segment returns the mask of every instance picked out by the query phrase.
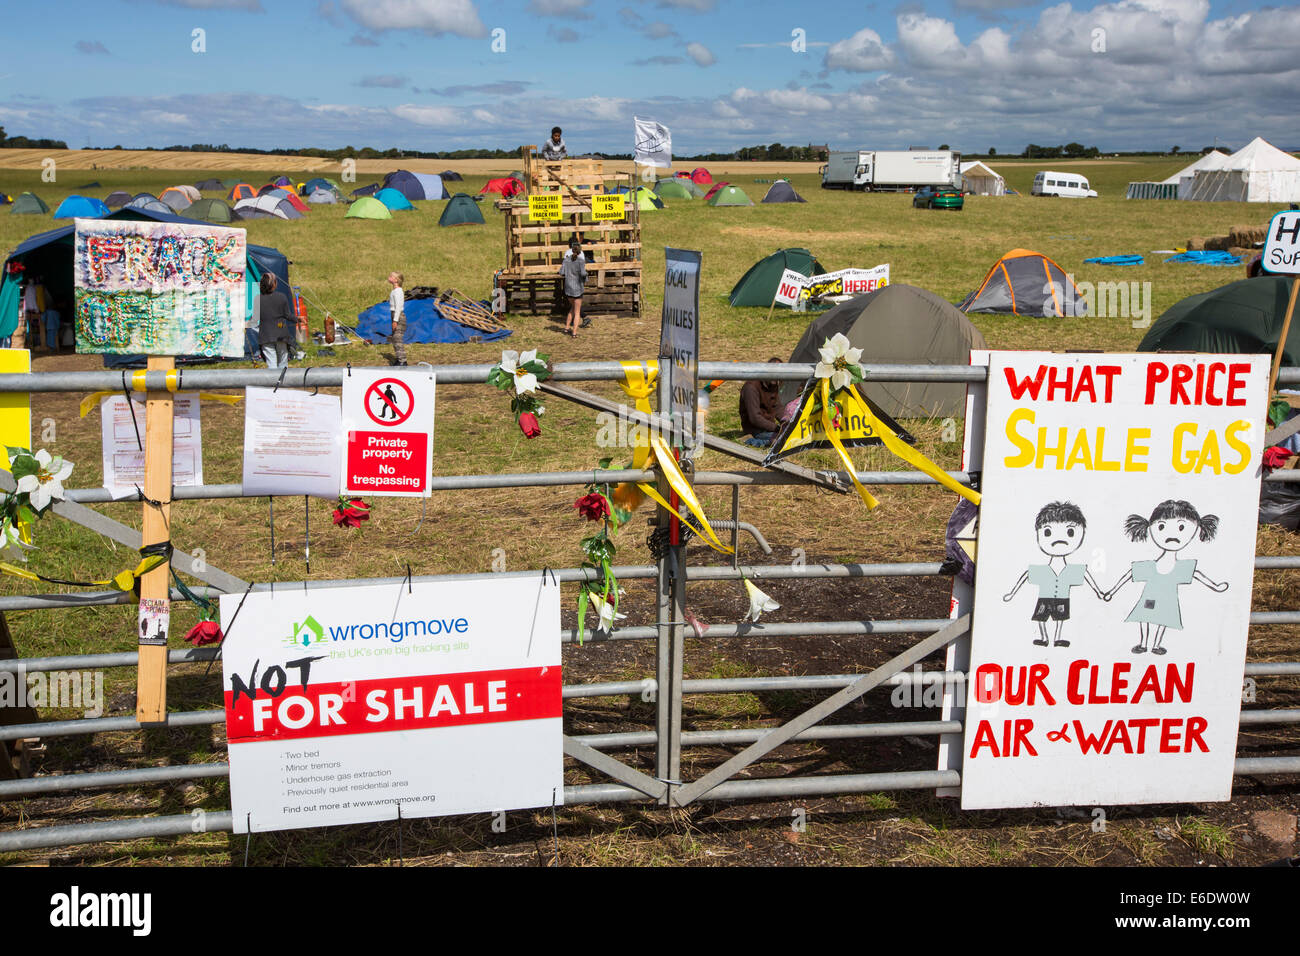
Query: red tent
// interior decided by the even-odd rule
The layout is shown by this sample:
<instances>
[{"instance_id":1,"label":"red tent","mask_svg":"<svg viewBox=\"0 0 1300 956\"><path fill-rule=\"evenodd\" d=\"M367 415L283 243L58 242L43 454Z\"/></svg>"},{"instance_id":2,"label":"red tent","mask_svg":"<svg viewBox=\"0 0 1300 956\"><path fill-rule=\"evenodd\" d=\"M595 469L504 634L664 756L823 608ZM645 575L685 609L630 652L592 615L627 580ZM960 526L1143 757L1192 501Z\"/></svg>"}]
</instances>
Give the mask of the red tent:
<instances>
[{"instance_id":1,"label":"red tent","mask_svg":"<svg viewBox=\"0 0 1300 956\"><path fill-rule=\"evenodd\" d=\"M286 190L286 194L284 198L296 209L300 212L308 212L309 208L292 190Z\"/></svg>"},{"instance_id":2,"label":"red tent","mask_svg":"<svg viewBox=\"0 0 1300 956\"><path fill-rule=\"evenodd\" d=\"M510 198L523 192L524 188L523 183L516 179L507 177L489 180L479 194L485 194L490 192L498 193L504 198Z\"/></svg>"},{"instance_id":3,"label":"red tent","mask_svg":"<svg viewBox=\"0 0 1300 956\"><path fill-rule=\"evenodd\" d=\"M708 184L713 183L713 179L709 171L703 167L697 167L691 173L691 179L697 184Z\"/></svg>"},{"instance_id":4,"label":"red tent","mask_svg":"<svg viewBox=\"0 0 1300 956\"><path fill-rule=\"evenodd\" d=\"M703 198L707 200L713 197L719 190L725 186L730 185L728 181L720 181L714 185L705 195Z\"/></svg>"},{"instance_id":5,"label":"red tent","mask_svg":"<svg viewBox=\"0 0 1300 956\"><path fill-rule=\"evenodd\" d=\"M675 173L675 178L692 178L692 173L685 171L679 171Z\"/></svg>"}]
</instances>

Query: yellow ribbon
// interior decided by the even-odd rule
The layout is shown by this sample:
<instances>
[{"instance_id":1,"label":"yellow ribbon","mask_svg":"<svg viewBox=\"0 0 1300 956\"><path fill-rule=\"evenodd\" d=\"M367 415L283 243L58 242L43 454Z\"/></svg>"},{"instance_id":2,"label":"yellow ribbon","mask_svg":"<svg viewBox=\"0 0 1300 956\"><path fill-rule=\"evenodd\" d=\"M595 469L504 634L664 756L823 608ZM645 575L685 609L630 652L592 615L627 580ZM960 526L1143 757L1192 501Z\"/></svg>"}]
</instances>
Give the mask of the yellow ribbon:
<instances>
[{"instance_id":1,"label":"yellow ribbon","mask_svg":"<svg viewBox=\"0 0 1300 956\"><path fill-rule=\"evenodd\" d=\"M115 391L104 390L94 392L86 396L80 403L80 417L84 417L103 399L121 394ZM200 391L199 396L202 401L216 401L225 403L233 406L242 400L242 396ZM169 391L175 391L174 387L169 386Z\"/></svg>"},{"instance_id":2,"label":"yellow ribbon","mask_svg":"<svg viewBox=\"0 0 1300 956\"><path fill-rule=\"evenodd\" d=\"M673 453L659 436L651 435L649 440L654 456L654 463L663 473L670 486L677 494L679 499L699 522L700 529L694 525L664 499L653 486L646 483L637 483L640 490L653 500L672 513L714 550L729 555L734 551L719 540L704 514L702 506L689 483L678 467Z\"/></svg>"},{"instance_id":3,"label":"yellow ribbon","mask_svg":"<svg viewBox=\"0 0 1300 956\"><path fill-rule=\"evenodd\" d=\"M833 427L830 416L829 379L824 378L820 380L821 398L821 415L825 434L845 465L854 486L867 508L874 509L879 505L879 501L863 486L856 476L856 469L839 438L837 429ZM877 421L873 423L883 429L883 425Z\"/></svg>"},{"instance_id":4,"label":"yellow ribbon","mask_svg":"<svg viewBox=\"0 0 1300 956\"><path fill-rule=\"evenodd\" d=\"M658 369L657 359L646 362L621 361L626 381L618 384L626 395L634 400L636 410L648 417L652 414L649 398L656 384ZM650 451L650 442L637 440L634 450L633 468L638 469L644 468ZM648 423L644 428L649 431Z\"/></svg>"},{"instance_id":5,"label":"yellow ribbon","mask_svg":"<svg viewBox=\"0 0 1300 956\"><path fill-rule=\"evenodd\" d=\"M124 570L110 579L96 580L85 582L75 582L76 586L107 586L116 591L125 592L133 590L137 579L165 562L166 558L161 555L150 555L143 558L133 570ZM24 568L0 561L0 572L33 581L44 581L50 583L68 583L56 581Z\"/></svg>"},{"instance_id":6,"label":"yellow ribbon","mask_svg":"<svg viewBox=\"0 0 1300 956\"><path fill-rule=\"evenodd\" d=\"M903 440L864 405L863 414L867 416L877 435L888 450L896 456L937 481L941 485L969 500L978 507L981 500L981 494L957 481L919 451ZM828 437L846 464L853 482L869 508L874 508L878 503L857 480L853 466L831 426L829 418L829 379L821 379L823 423Z\"/></svg>"}]
</instances>

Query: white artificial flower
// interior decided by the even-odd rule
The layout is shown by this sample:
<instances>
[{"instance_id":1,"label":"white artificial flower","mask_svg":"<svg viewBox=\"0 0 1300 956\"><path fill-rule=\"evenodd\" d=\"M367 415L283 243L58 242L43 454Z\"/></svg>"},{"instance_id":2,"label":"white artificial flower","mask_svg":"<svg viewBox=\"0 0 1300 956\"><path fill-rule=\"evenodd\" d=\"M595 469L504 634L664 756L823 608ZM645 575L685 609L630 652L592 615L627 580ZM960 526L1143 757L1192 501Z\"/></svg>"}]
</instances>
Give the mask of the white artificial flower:
<instances>
[{"instance_id":1,"label":"white artificial flower","mask_svg":"<svg viewBox=\"0 0 1300 956\"><path fill-rule=\"evenodd\" d=\"M24 541L20 530L16 524L6 522L3 526L3 530L0 534L0 557L9 558L15 558L25 562L27 558L26 551L34 548L34 546Z\"/></svg>"},{"instance_id":2,"label":"white artificial flower","mask_svg":"<svg viewBox=\"0 0 1300 956\"><path fill-rule=\"evenodd\" d=\"M615 620L625 619L627 615L623 613L615 613L613 604L595 595L591 595L591 607L596 610L599 618L598 630L611 631Z\"/></svg>"},{"instance_id":3,"label":"white artificial flower","mask_svg":"<svg viewBox=\"0 0 1300 956\"><path fill-rule=\"evenodd\" d=\"M534 374L525 370L523 366L536 360L537 353L535 349L520 354L514 351L503 351L500 368L514 377L514 387L517 394L522 395L537 390L538 380Z\"/></svg>"},{"instance_id":4,"label":"white artificial flower","mask_svg":"<svg viewBox=\"0 0 1300 956\"><path fill-rule=\"evenodd\" d=\"M73 465L56 456L52 457L46 450L42 449L36 453L35 457L40 467L36 474L23 476L17 483L17 492L28 494L31 507L39 513L53 500L62 500L64 496L62 482L72 473Z\"/></svg>"},{"instance_id":5,"label":"white artificial flower","mask_svg":"<svg viewBox=\"0 0 1300 956\"><path fill-rule=\"evenodd\" d=\"M774 611L780 609L780 605L744 577L742 580L749 594L750 606L747 618L757 623L762 612L767 611Z\"/></svg>"},{"instance_id":6,"label":"white artificial flower","mask_svg":"<svg viewBox=\"0 0 1300 956\"><path fill-rule=\"evenodd\" d=\"M852 383L851 366L857 366L862 356L862 349L853 347L849 339L842 333L837 333L819 349L821 361L816 364L815 375L819 378L830 378L832 390L838 390Z\"/></svg>"}]
</instances>

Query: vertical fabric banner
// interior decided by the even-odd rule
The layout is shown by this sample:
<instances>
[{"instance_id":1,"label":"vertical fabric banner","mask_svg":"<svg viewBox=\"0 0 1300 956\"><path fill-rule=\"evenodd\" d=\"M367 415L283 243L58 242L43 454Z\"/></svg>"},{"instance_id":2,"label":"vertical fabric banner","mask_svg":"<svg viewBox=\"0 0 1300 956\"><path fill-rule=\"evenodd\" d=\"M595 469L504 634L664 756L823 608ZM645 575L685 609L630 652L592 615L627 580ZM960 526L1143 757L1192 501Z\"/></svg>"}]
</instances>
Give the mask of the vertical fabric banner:
<instances>
[{"instance_id":1,"label":"vertical fabric banner","mask_svg":"<svg viewBox=\"0 0 1300 956\"><path fill-rule=\"evenodd\" d=\"M1269 362L1263 355L1060 354L1041 352L993 352L990 356L962 778L962 808L1099 805L1229 800L1231 794L1251 599Z\"/></svg>"},{"instance_id":2,"label":"vertical fabric banner","mask_svg":"<svg viewBox=\"0 0 1300 956\"><path fill-rule=\"evenodd\" d=\"M660 409L661 414L667 411L673 423L673 442L680 447L692 447L695 442L698 401L699 311L699 288L702 252L665 247L666 264L660 350L660 368L669 374L671 405L669 409Z\"/></svg>"}]
</instances>

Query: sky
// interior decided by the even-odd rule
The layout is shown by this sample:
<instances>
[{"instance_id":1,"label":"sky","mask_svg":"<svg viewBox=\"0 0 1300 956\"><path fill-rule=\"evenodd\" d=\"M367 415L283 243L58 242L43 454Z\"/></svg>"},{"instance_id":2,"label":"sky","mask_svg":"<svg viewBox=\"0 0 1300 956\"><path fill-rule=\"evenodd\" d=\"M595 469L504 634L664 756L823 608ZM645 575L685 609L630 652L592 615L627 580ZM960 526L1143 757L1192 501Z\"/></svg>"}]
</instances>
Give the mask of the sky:
<instances>
[{"instance_id":1,"label":"sky","mask_svg":"<svg viewBox=\"0 0 1300 956\"><path fill-rule=\"evenodd\" d=\"M1300 147L1296 121L1300 82L1300 7L1273 7L1246 0L1127 0L1104 4L1038 3L1033 0L908 0L878 3L769 0L49 0L32 8L0 67L0 122L8 134L63 139L72 147L137 147L203 143L270 148L367 146L431 151L538 144L559 124L571 152L631 152L634 115L669 126L675 154L725 152L753 144L829 144L832 149L952 146L965 152L1019 153L1027 144L1081 143L1109 150L1238 147L1258 135L1283 148Z\"/></svg>"}]
</instances>

